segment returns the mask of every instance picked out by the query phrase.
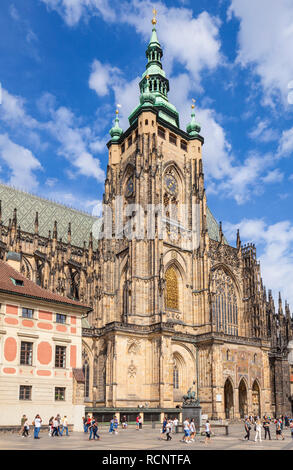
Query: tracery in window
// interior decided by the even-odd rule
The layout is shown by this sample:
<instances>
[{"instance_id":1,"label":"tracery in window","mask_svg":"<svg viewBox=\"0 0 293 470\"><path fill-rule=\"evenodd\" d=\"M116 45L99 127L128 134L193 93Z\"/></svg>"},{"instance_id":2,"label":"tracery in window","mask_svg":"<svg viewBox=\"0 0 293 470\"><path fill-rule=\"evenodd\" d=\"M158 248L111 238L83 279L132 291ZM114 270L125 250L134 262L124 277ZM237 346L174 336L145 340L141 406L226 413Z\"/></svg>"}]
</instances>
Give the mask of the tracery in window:
<instances>
[{"instance_id":1,"label":"tracery in window","mask_svg":"<svg viewBox=\"0 0 293 470\"><path fill-rule=\"evenodd\" d=\"M213 303L212 307L213 315L213 322L215 329L229 335L238 335L238 310L236 289L233 280L221 267L213 272L211 282L211 290L213 294Z\"/></svg>"}]
</instances>

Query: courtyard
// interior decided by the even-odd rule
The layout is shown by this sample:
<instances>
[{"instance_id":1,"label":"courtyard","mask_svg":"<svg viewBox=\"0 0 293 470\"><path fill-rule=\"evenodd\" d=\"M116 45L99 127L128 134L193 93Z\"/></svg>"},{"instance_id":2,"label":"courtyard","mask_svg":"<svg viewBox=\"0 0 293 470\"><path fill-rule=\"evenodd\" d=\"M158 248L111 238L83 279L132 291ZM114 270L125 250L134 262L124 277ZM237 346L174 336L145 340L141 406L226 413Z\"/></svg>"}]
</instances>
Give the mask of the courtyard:
<instances>
[{"instance_id":1,"label":"courtyard","mask_svg":"<svg viewBox=\"0 0 293 470\"><path fill-rule=\"evenodd\" d=\"M118 435L109 434L109 430L108 426L101 426L99 432L101 439L100 441L88 441L88 434L77 432L73 432L67 437L50 437L44 427L40 435L40 440L34 440L33 437L27 438L23 438L16 433L4 433L0 435L0 450L113 450L153 450L178 450L182 451L187 450L286 450L293 450L293 440L289 429L284 429L284 434L285 440L276 440L275 431L275 426L271 424L271 434L272 440L262 440L262 442L254 442L255 431L251 431L251 440L248 442L243 440L244 432L244 428L242 424L233 424L229 426L229 435L227 436L222 428L215 429L215 434L212 438L210 444L206 445L204 441L204 436L197 435L195 442L188 444L181 442L182 436L182 432L173 435L172 441L160 440L160 428L153 429L149 426L145 426L142 430L138 431L134 427L130 427L126 430L119 429Z\"/></svg>"}]
</instances>

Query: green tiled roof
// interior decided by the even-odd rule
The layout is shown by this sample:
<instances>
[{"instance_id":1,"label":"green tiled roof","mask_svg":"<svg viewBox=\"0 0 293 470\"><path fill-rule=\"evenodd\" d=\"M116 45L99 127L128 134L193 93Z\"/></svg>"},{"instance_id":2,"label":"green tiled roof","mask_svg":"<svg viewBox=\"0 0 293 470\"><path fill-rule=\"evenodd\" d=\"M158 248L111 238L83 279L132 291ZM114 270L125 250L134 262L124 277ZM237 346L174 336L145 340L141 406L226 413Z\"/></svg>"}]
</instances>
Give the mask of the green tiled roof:
<instances>
[{"instance_id":1,"label":"green tiled roof","mask_svg":"<svg viewBox=\"0 0 293 470\"><path fill-rule=\"evenodd\" d=\"M94 249L97 245L95 238L101 224L101 220L91 215L52 201L13 188L4 184L0 184L0 199L2 202L2 220L4 225L8 225L9 219L13 217L14 208L17 208L17 223L23 231L33 233L34 228L35 215L38 211L39 233L42 236L47 237L50 229L52 234L55 219L58 225L58 239L62 238L63 242L67 242L68 224L71 223L71 241L72 245L82 247L84 241L88 242L91 230L94 234ZM211 239L219 242L219 225L207 206L207 220L208 232ZM228 244L225 238L224 239L225 243ZM92 228L95 223L95 229Z\"/></svg>"},{"instance_id":2,"label":"green tiled roof","mask_svg":"<svg viewBox=\"0 0 293 470\"><path fill-rule=\"evenodd\" d=\"M219 225L208 207L207 208L207 221L208 233L210 238L216 241L220 241L219 232ZM229 244L228 243L225 237L224 238L224 243L227 244Z\"/></svg>"},{"instance_id":3,"label":"green tiled roof","mask_svg":"<svg viewBox=\"0 0 293 470\"><path fill-rule=\"evenodd\" d=\"M54 221L57 220L57 225L58 239L62 238L62 241L67 242L68 225L71 221L71 241L72 245L83 247L84 240L88 243L90 233L93 229L93 225L98 219L89 214L74 209L58 203L18 190L4 184L0 184L0 199L2 202L2 220L5 225L8 225L9 219L13 217L14 208L17 208L17 225L20 225L21 230L31 233L34 233L34 225L36 212L38 212L39 230L39 235L47 238L49 230L53 232Z\"/></svg>"}]
</instances>

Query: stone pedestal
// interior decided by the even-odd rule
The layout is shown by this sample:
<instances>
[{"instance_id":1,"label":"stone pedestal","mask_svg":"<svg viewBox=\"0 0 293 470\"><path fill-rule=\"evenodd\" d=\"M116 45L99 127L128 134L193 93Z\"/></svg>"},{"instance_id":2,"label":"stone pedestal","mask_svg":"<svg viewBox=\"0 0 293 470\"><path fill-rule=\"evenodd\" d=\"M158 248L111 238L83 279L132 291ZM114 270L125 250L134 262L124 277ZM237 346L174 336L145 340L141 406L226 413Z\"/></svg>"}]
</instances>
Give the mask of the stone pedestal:
<instances>
[{"instance_id":1,"label":"stone pedestal","mask_svg":"<svg viewBox=\"0 0 293 470\"><path fill-rule=\"evenodd\" d=\"M184 422L188 417L190 421L193 417L195 423L196 431L198 432L200 431L201 423L201 407L200 405L196 406L184 405L182 407L182 422Z\"/></svg>"}]
</instances>

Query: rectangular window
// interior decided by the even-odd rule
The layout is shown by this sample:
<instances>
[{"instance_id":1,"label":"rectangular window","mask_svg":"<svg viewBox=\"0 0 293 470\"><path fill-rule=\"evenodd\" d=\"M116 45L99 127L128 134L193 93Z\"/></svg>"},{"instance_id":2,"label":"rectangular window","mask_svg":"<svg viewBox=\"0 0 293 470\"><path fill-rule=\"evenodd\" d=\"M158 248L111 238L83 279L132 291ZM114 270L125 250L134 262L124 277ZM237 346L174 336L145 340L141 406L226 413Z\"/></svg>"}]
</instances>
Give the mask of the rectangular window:
<instances>
[{"instance_id":1,"label":"rectangular window","mask_svg":"<svg viewBox=\"0 0 293 470\"><path fill-rule=\"evenodd\" d=\"M185 141L181 140L181 149L185 151L187 151L187 143Z\"/></svg>"},{"instance_id":2,"label":"rectangular window","mask_svg":"<svg viewBox=\"0 0 293 470\"><path fill-rule=\"evenodd\" d=\"M158 128L158 136L164 139L165 139L165 130L163 128L159 127Z\"/></svg>"},{"instance_id":3,"label":"rectangular window","mask_svg":"<svg viewBox=\"0 0 293 470\"><path fill-rule=\"evenodd\" d=\"M19 400L31 400L31 398L32 386L22 385L20 385L19 394Z\"/></svg>"},{"instance_id":4,"label":"rectangular window","mask_svg":"<svg viewBox=\"0 0 293 470\"><path fill-rule=\"evenodd\" d=\"M63 346L56 345L55 352L55 367L58 368L65 368L66 366L66 348L67 347Z\"/></svg>"},{"instance_id":5,"label":"rectangular window","mask_svg":"<svg viewBox=\"0 0 293 470\"><path fill-rule=\"evenodd\" d=\"M66 315L62 314L56 314L56 322L58 323L65 324L66 322Z\"/></svg>"},{"instance_id":6,"label":"rectangular window","mask_svg":"<svg viewBox=\"0 0 293 470\"><path fill-rule=\"evenodd\" d=\"M132 144L132 136L129 137L127 143L128 141L128 149Z\"/></svg>"},{"instance_id":7,"label":"rectangular window","mask_svg":"<svg viewBox=\"0 0 293 470\"><path fill-rule=\"evenodd\" d=\"M125 151L125 144L122 144L121 149L121 153L124 153Z\"/></svg>"},{"instance_id":8,"label":"rectangular window","mask_svg":"<svg viewBox=\"0 0 293 470\"><path fill-rule=\"evenodd\" d=\"M55 400L58 401L65 401L65 387L55 387Z\"/></svg>"},{"instance_id":9,"label":"rectangular window","mask_svg":"<svg viewBox=\"0 0 293 470\"><path fill-rule=\"evenodd\" d=\"M26 308L22 308L22 317L27 318L33 318L33 310L31 309Z\"/></svg>"},{"instance_id":10,"label":"rectangular window","mask_svg":"<svg viewBox=\"0 0 293 470\"><path fill-rule=\"evenodd\" d=\"M177 145L177 139L175 135L170 133L169 136L169 142L175 145Z\"/></svg>"},{"instance_id":11,"label":"rectangular window","mask_svg":"<svg viewBox=\"0 0 293 470\"><path fill-rule=\"evenodd\" d=\"M32 359L33 347L33 343L29 342L21 342L20 365L32 365Z\"/></svg>"},{"instance_id":12,"label":"rectangular window","mask_svg":"<svg viewBox=\"0 0 293 470\"><path fill-rule=\"evenodd\" d=\"M137 140L138 136L138 130L136 129L135 133L134 142Z\"/></svg>"}]
</instances>

